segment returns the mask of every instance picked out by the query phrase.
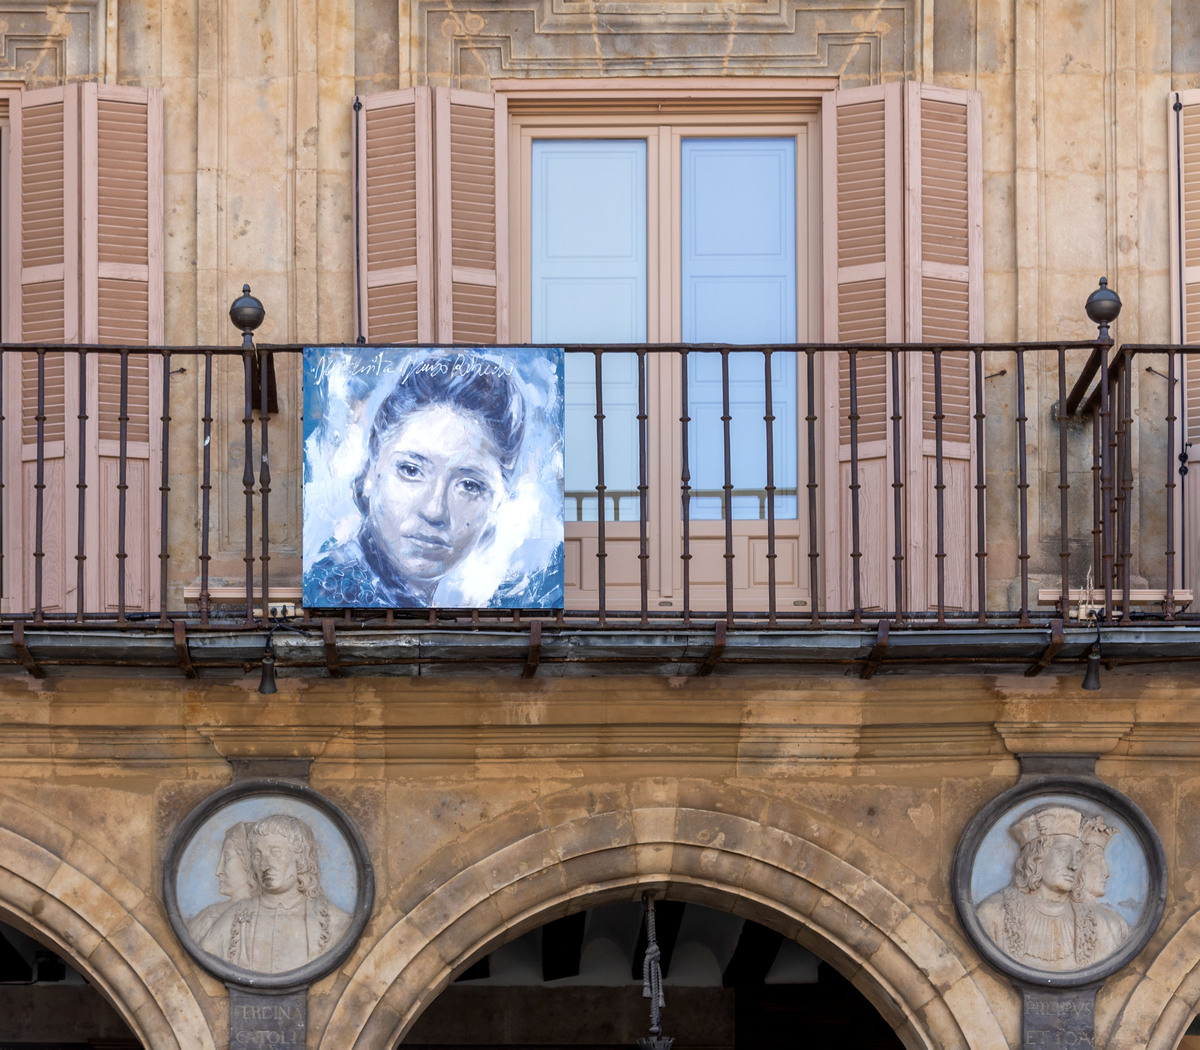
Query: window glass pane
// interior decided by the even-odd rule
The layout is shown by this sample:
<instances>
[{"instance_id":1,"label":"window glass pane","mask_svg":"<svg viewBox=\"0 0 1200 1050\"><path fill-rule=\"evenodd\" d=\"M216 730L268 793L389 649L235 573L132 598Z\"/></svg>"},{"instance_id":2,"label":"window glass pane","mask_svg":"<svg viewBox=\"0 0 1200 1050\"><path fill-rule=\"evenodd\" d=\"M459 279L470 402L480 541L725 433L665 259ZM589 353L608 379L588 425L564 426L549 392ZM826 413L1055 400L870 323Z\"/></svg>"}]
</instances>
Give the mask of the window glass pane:
<instances>
[{"instance_id":1,"label":"window glass pane","mask_svg":"<svg viewBox=\"0 0 1200 1050\"><path fill-rule=\"evenodd\" d=\"M638 406L637 355L630 353L606 353L602 355L603 377L605 520L637 521L639 517L637 416ZM567 353L565 365L565 521L594 521L598 520L596 401L595 356L589 353Z\"/></svg>"},{"instance_id":2,"label":"window glass pane","mask_svg":"<svg viewBox=\"0 0 1200 1050\"><path fill-rule=\"evenodd\" d=\"M691 138L681 142L681 210L682 335L685 341L751 344L794 343L796 334L795 141L791 138ZM767 517L766 482L765 364L762 353L744 352L729 354L730 431L733 491L728 513L735 519L759 519ZM702 352L689 357L689 461L692 491L690 512L693 519L722 519L725 475L721 355ZM797 439L795 357L788 352L771 355L775 505L776 518L796 517Z\"/></svg>"},{"instance_id":3,"label":"window glass pane","mask_svg":"<svg viewBox=\"0 0 1200 1050\"><path fill-rule=\"evenodd\" d=\"M647 333L646 228L646 144L644 140L540 140L532 143L531 202L531 256L532 340L539 343L645 342ZM607 520L638 520L637 359L633 354L606 354L603 375L605 516ZM595 362L592 354L568 354L566 362L566 521L598 519L596 435Z\"/></svg>"}]
</instances>

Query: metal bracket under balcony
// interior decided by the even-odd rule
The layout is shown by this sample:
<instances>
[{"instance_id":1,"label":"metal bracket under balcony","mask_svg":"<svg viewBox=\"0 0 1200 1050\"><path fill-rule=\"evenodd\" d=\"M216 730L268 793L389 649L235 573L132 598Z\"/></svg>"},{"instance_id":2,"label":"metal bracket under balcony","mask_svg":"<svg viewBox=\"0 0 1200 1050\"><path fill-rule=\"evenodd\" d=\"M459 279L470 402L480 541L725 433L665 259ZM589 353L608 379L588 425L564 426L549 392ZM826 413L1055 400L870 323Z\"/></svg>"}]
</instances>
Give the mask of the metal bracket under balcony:
<instances>
[{"instance_id":1,"label":"metal bracket under balcony","mask_svg":"<svg viewBox=\"0 0 1200 1050\"><path fill-rule=\"evenodd\" d=\"M271 642L280 677L449 676L558 677L609 675L696 676L790 676L837 671L858 677L904 674L1025 674L1031 669L1077 674L1098 636L1094 626L1064 627L1057 623L999 629L891 629L882 651L876 629L837 630L671 629L585 630L555 627L537 621L537 633L530 629L336 628L315 623L303 630L276 635ZM0 674L86 675L99 668L121 668L144 677L175 673L183 677L230 679L258 669L268 640L266 631L86 629L20 626L0 632ZM1107 627L1098 632L1104 662L1110 666L1136 663L1140 669L1200 661L1200 626Z\"/></svg>"}]
</instances>

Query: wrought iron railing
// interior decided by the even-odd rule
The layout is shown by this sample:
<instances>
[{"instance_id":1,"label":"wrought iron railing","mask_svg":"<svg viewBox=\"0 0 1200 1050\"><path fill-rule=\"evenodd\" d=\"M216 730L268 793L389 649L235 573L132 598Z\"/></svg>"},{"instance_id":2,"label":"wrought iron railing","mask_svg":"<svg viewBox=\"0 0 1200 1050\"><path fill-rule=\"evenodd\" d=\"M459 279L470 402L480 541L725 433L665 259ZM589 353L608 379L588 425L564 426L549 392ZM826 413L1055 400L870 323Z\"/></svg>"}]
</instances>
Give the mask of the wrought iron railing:
<instances>
[{"instance_id":1,"label":"wrought iron railing","mask_svg":"<svg viewBox=\"0 0 1200 1050\"><path fill-rule=\"evenodd\" d=\"M276 536L275 524L300 520L299 345L259 348L4 345L0 355L0 622L169 629L174 623L262 629L280 614L350 623L521 623L535 617L586 626L644 626L717 621L816 628L881 622L911 626L1023 625L1053 617L1103 615L1107 623L1190 620L1195 555L1187 553L1186 421L1181 418L1185 364L1200 348L1082 342L967 346L570 346L566 355L587 361L595 439L567 487L568 584L565 610L305 610L299 602L299 550ZM615 421L606 408L605 360L618 353L633 363L621 477L611 463ZM718 378L699 406L692 376L702 366ZM279 450L295 461L281 477ZM739 458L757 459L748 474Z\"/></svg>"}]
</instances>

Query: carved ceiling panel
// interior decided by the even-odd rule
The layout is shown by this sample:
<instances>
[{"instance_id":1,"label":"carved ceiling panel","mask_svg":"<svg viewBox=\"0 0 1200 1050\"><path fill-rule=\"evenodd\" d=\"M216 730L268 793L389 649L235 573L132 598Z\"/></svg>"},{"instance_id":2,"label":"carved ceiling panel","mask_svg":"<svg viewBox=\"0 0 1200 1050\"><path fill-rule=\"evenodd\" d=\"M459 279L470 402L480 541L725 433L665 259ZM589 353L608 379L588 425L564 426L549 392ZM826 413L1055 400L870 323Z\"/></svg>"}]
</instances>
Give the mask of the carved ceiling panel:
<instances>
[{"instance_id":1,"label":"carved ceiling panel","mask_svg":"<svg viewBox=\"0 0 1200 1050\"><path fill-rule=\"evenodd\" d=\"M70 0L64 3L36 4L27 1L0 0L0 79L20 79L29 87L47 86L71 79L92 76L102 71L106 12L104 0Z\"/></svg>"},{"instance_id":2,"label":"carved ceiling panel","mask_svg":"<svg viewBox=\"0 0 1200 1050\"><path fill-rule=\"evenodd\" d=\"M840 75L846 86L879 82L884 75L909 75L913 67L916 0L767 0L720 5L656 0L467 0L414 0L411 6L412 67L417 76L428 81L483 86L493 78L574 77L624 75Z\"/></svg>"}]
</instances>

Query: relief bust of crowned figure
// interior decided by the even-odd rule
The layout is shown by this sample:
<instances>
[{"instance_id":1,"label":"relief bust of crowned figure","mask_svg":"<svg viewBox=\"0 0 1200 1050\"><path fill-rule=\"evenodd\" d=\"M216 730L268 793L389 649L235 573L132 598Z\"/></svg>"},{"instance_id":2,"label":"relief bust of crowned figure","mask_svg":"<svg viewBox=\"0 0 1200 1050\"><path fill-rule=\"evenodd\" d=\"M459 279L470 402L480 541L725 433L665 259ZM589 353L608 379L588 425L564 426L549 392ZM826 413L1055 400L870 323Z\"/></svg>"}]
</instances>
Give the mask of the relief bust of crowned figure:
<instances>
[{"instance_id":1,"label":"relief bust of crowned figure","mask_svg":"<svg viewBox=\"0 0 1200 1050\"><path fill-rule=\"evenodd\" d=\"M956 906L962 925L982 955L1003 973L1043 986L1083 985L1098 980L1122 967L1144 946L1160 919L1165 898L1165 854L1151 823L1131 800L1092 777L1044 776L1027 779L986 804L967 826L955 855L953 884Z\"/></svg>"},{"instance_id":2,"label":"relief bust of crowned figure","mask_svg":"<svg viewBox=\"0 0 1200 1050\"><path fill-rule=\"evenodd\" d=\"M1108 878L1105 850L1116 828L1107 826L1102 815L1086 817L1079 809L1054 804L1033 810L1008 829L1020 848L1010 885L986 898L977 908L978 917L987 935L1013 959L1039 969L1058 971L1077 969L1111 956L1130 936L1129 924L1111 907L1098 902Z\"/></svg>"}]
</instances>

